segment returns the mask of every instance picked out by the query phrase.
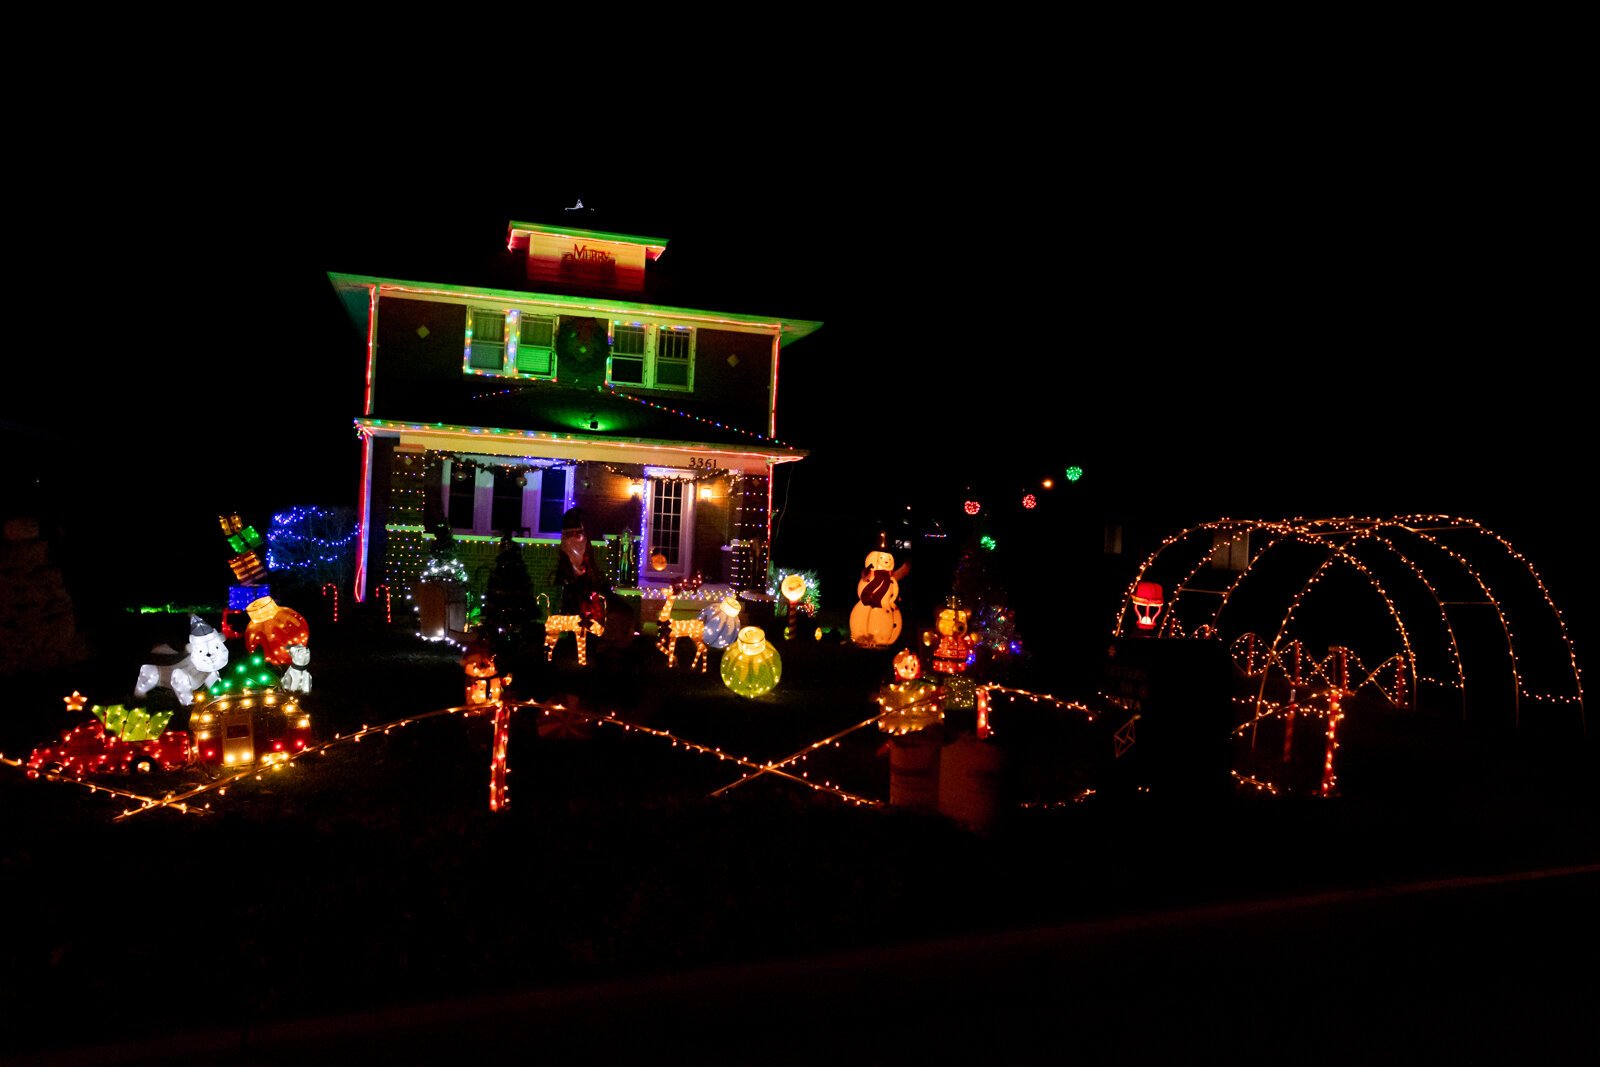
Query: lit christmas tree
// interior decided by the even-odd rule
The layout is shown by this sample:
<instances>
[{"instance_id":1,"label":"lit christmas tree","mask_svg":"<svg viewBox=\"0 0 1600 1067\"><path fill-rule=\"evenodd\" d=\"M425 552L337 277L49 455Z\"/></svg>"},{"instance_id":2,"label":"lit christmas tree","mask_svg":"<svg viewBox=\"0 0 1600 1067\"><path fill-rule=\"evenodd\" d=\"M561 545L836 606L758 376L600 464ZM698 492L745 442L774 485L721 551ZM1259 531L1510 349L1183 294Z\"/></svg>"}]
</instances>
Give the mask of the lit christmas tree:
<instances>
[{"instance_id":1,"label":"lit christmas tree","mask_svg":"<svg viewBox=\"0 0 1600 1067\"><path fill-rule=\"evenodd\" d=\"M520 548L508 532L502 539L501 548L487 582L480 623L484 632L503 646L522 636L539 618L539 610L532 593L531 583Z\"/></svg>"},{"instance_id":2,"label":"lit christmas tree","mask_svg":"<svg viewBox=\"0 0 1600 1067\"><path fill-rule=\"evenodd\" d=\"M1021 654L1024 649L1017 630L1015 611L1011 608L1006 591L996 576L994 564L994 540L986 537L969 545L963 552L957 564L952 585L952 593L971 613L968 623L969 639L977 653L974 666L980 676L988 677Z\"/></svg>"}]
</instances>

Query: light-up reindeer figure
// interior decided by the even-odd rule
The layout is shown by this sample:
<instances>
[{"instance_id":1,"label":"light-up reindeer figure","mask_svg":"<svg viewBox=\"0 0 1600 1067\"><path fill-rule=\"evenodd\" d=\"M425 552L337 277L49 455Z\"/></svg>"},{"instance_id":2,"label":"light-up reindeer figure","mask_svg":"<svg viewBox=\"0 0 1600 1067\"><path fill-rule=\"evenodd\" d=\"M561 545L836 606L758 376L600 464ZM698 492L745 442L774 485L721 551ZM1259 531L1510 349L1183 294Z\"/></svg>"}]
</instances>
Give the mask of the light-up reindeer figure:
<instances>
[{"instance_id":1,"label":"light-up reindeer figure","mask_svg":"<svg viewBox=\"0 0 1600 1067\"><path fill-rule=\"evenodd\" d=\"M671 616L676 590L669 587L662 609L658 618L659 648L667 657L667 665L669 669L675 666L675 652L678 638L689 638L695 645L695 655L690 666L691 672L697 665L703 674L707 668L708 657L704 639L704 621L698 617L690 619L673 619Z\"/></svg>"},{"instance_id":2,"label":"light-up reindeer figure","mask_svg":"<svg viewBox=\"0 0 1600 1067\"><path fill-rule=\"evenodd\" d=\"M573 615L551 615L547 617L545 643L547 662L552 660L555 647L562 633L571 632L575 637L579 666L586 666L586 638L590 633L598 637L604 635L605 600L599 593L591 594L582 611Z\"/></svg>"}]
</instances>

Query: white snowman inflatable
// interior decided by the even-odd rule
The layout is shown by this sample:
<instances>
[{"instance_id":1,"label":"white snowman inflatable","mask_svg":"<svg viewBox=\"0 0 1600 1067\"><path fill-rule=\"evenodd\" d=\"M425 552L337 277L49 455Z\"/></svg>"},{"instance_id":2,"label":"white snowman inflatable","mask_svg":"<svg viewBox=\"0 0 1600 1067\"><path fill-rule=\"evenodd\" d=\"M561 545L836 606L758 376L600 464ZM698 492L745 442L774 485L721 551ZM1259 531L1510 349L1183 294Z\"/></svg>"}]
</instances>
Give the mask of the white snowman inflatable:
<instances>
[{"instance_id":1,"label":"white snowman inflatable","mask_svg":"<svg viewBox=\"0 0 1600 1067\"><path fill-rule=\"evenodd\" d=\"M909 573L910 565L906 563L896 570L893 556L887 551L886 534L880 532L878 549L867 554L858 589L858 601L850 615L851 638L858 645L865 647L884 647L892 645L899 637L902 627L902 618L896 603L899 594L898 581Z\"/></svg>"}]
</instances>

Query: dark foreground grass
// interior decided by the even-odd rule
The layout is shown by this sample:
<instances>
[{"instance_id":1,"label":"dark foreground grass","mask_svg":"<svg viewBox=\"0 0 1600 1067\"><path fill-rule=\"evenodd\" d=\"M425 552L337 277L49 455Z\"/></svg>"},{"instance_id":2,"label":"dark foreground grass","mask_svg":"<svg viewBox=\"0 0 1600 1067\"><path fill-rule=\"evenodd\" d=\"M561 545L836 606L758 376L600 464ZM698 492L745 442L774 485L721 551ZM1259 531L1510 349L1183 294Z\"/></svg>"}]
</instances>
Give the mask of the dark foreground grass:
<instances>
[{"instance_id":1,"label":"dark foreground grass","mask_svg":"<svg viewBox=\"0 0 1600 1067\"><path fill-rule=\"evenodd\" d=\"M710 792L740 775L732 764L608 726L584 742L539 738L531 711L513 725L511 810L488 812L488 721L451 715L343 746L234 787L203 817L156 811L113 825L124 803L69 785L29 781L10 767L0 777L0 870L7 927L0 935L0 1015L10 1051L155 1035L591 978L636 975L1313 889L1591 861L1600 856L1600 812L1589 751L1408 725L1352 727L1338 801L1138 797L1014 811L988 834L967 833L939 815L857 806L768 777L711 799ZM608 642L580 672L567 645L548 668L535 648L507 660L523 698L573 697L590 707L758 759L776 758L867 716L888 659L825 641L784 643L784 684L759 702L732 697L711 673L673 672L646 639ZM318 630L309 705L321 738L460 702L462 677L453 652L357 622ZM0 750L18 757L66 723L59 697L76 687L102 703L128 698L142 632L127 659L14 682L12 714L0 722ZM883 736L869 729L811 757L806 772L876 799L889 795ZM188 772L132 780L152 794L196 780ZM1028 752L1033 767L1074 754Z\"/></svg>"}]
</instances>

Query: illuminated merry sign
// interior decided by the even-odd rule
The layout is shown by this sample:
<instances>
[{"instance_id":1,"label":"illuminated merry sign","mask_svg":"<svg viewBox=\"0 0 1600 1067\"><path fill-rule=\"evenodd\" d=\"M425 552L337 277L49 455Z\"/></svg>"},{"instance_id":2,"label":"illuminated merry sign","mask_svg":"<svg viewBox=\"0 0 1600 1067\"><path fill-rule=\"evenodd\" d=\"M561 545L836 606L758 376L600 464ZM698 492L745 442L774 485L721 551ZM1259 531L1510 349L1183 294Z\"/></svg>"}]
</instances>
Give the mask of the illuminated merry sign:
<instances>
[{"instance_id":1,"label":"illuminated merry sign","mask_svg":"<svg viewBox=\"0 0 1600 1067\"><path fill-rule=\"evenodd\" d=\"M613 241L582 235L532 232L529 237L527 269L529 280L615 292L642 292L649 246L621 241Z\"/></svg>"},{"instance_id":2,"label":"illuminated merry sign","mask_svg":"<svg viewBox=\"0 0 1600 1067\"><path fill-rule=\"evenodd\" d=\"M585 245L575 244L571 250L562 253L560 261L560 270L562 274L586 278L610 279L615 277L617 267L616 258L612 253Z\"/></svg>"}]
</instances>

